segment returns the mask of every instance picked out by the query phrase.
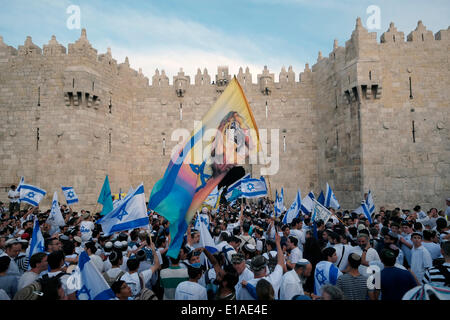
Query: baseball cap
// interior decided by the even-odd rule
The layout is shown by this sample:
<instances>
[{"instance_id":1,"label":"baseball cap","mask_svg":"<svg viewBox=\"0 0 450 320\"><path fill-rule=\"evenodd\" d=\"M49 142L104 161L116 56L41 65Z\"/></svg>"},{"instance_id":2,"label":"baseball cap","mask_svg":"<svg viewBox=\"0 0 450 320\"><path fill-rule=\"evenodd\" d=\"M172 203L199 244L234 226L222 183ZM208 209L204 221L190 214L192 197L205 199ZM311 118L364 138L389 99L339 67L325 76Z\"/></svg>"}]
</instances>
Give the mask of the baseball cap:
<instances>
[{"instance_id":1,"label":"baseball cap","mask_svg":"<svg viewBox=\"0 0 450 320\"><path fill-rule=\"evenodd\" d=\"M267 266L267 260L262 255L258 255L253 258L252 258L250 267L251 271L255 272L259 271L263 269Z\"/></svg>"},{"instance_id":2,"label":"baseball cap","mask_svg":"<svg viewBox=\"0 0 450 320\"><path fill-rule=\"evenodd\" d=\"M238 264L244 261L245 259L244 255L241 253L234 253L236 254L232 254L231 260L232 264Z\"/></svg>"}]
</instances>

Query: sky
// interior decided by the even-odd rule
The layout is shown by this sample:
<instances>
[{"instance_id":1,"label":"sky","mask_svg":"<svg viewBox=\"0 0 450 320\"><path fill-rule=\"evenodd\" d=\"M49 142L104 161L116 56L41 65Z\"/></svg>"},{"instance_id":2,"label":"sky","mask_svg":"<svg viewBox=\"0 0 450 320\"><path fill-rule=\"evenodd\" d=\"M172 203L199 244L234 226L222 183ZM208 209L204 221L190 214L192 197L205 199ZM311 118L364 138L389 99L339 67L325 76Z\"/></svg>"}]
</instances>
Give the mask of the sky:
<instances>
[{"instance_id":1,"label":"sky","mask_svg":"<svg viewBox=\"0 0 450 320\"><path fill-rule=\"evenodd\" d=\"M450 26L450 1L446 0L335 0L158 0L146 1L90 0L86 1L48 0L0 0L0 33L5 43L16 48L24 43L27 36L31 36L34 43L42 48L55 34L57 40L67 48L69 43L74 43L80 36L81 28L86 28L88 40L100 55L110 47L114 58L121 64L127 55L131 66L138 71L140 67L150 80L156 69L165 70L171 82L181 68L193 80L198 68L207 69L213 80L219 65L228 65L231 74L237 74L240 67L249 67L254 83L258 75L266 65L277 78L281 68L292 66L297 78L307 62L312 66L317 60L319 50L325 58L333 48L333 40L338 39L339 46L344 46L355 27L356 18L360 16L364 26L371 32L377 32L378 39L388 29L390 22L394 22L398 30L405 33L405 37L416 28L418 20L422 20L425 26L435 33ZM66 12L73 5L78 6L80 13L80 29L67 27L67 22L73 22L73 11ZM379 29L369 25L375 14L367 9L374 5L379 8Z\"/></svg>"}]
</instances>

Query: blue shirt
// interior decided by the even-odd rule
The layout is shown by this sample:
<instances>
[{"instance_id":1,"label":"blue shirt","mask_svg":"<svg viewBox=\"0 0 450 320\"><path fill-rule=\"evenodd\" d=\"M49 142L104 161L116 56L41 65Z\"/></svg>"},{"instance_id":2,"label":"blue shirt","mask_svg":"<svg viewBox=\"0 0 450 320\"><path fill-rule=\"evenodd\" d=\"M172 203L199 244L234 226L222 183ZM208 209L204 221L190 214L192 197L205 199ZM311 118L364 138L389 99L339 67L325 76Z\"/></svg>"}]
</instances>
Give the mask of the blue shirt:
<instances>
[{"instance_id":1,"label":"blue shirt","mask_svg":"<svg viewBox=\"0 0 450 320\"><path fill-rule=\"evenodd\" d=\"M408 271L395 267L385 267L381 272L381 300L401 300L405 293L411 289L417 286L416 282L412 274Z\"/></svg>"}]
</instances>

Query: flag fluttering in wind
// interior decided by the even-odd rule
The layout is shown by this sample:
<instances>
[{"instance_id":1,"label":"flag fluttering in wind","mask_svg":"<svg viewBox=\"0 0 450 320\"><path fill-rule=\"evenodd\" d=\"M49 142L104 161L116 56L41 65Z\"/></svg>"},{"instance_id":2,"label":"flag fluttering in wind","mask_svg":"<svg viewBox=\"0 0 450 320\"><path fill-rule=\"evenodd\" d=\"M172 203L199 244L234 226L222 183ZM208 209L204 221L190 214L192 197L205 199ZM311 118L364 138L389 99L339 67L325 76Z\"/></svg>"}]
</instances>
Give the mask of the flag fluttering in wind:
<instances>
[{"instance_id":1,"label":"flag fluttering in wind","mask_svg":"<svg viewBox=\"0 0 450 320\"><path fill-rule=\"evenodd\" d=\"M366 199L362 201L360 207L354 210L355 213L360 214L364 214L367 218L370 223L372 223L372 219L371 216L374 212L375 210L375 206L371 191L369 189Z\"/></svg>"},{"instance_id":2,"label":"flag fluttering in wind","mask_svg":"<svg viewBox=\"0 0 450 320\"><path fill-rule=\"evenodd\" d=\"M84 250L80 255L77 268L73 275L70 277L75 278L79 278L77 282L80 287L77 291L76 297L80 300L112 300L116 298L114 293L102 275L88 255ZM69 284L73 282L68 280Z\"/></svg>"},{"instance_id":3,"label":"flag fluttering in wind","mask_svg":"<svg viewBox=\"0 0 450 320\"><path fill-rule=\"evenodd\" d=\"M44 242L44 238L40 229L39 223L37 218L35 218L34 223L34 224L29 250L29 254L28 261L29 261L32 255L39 252L44 252L45 250ZM27 269L31 269L30 265Z\"/></svg>"},{"instance_id":4,"label":"flag fluttering in wind","mask_svg":"<svg viewBox=\"0 0 450 320\"><path fill-rule=\"evenodd\" d=\"M46 195L46 191L42 189L32 185L22 183L20 186L20 202L23 202L31 204L33 206L38 206L40 202L44 197Z\"/></svg>"},{"instance_id":5,"label":"flag fluttering in wind","mask_svg":"<svg viewBox=\"0 0 450 320\"><path fill-rule=\"evenodd\" d=\"M317 199L318 202L323 205L325 204L325 197L323 191L322 189Z\"/></svg>"},{"instance_id":6,"label":"flag fluttering in wind","mask_svg":"<svg viewBox=\"0 0 450 320\"><path fill-rule=\"evenodd\" d=\"M115 232L123 231L141 227L148 227L149 223L149 220L146 207L144 189L142 182L141 185L135 189L132 193L129 193L115 209L101 218L97 223L102 225L102 229L106 236L113 234Z\"/></svg>"},{"instance_id":7,"label":"flag fluttering in wind","mask_svg":"<svg viewBox=\"0 0 450 320\"><path fill-rule=\"evenodd\" d=\"M97 202L103 205L102 211L101 211L100 215L104 216L113 210L113 204L112 197L109 180L107 174L104 181L104 183L100 192Z\"/></svg>"},{"instance_id":8,"label":"flag fluttering in wind","mask_svg":"<svg viewBox=\"0 0 450 320\"><path fill-rule=\"evenodd\" d=\"M177 257L189 222L191 221L197 209L225 176L231 168L239 164L244 164L247 157L258 157L258 152L260 148L258 131L254 118L243 92L236 78L233 78L223 93L203 118L201 122L196 123L194 130L184 145L174 152L164 175L153 187L149 201L149 208L165 217L170 223L171 242L167 255L173 257Z\"/></svg>"},{"instance_id":9,"label":"flag fluttering in wind","mask_svg":"<svg viewBox=\"0 0 450 320\"><path fill-rule=\"evenodd\" d=\"M56 190L53 197L51 211L48 218L46 222L52 226L55 227L60 227L65 225L65 222L61 212L60 207L58 201L58 196Z\"/></svg>"},{"instance_id":10,"label":"flag fluttering in wind","mask_svg":"<svg viewBox=\"0 0 450 320\"><path fill-rule=\"evenodd\" d=\"M284 206L284 191L282 187L281 189L280 196L276 191L276 198L274 208L275 218L279 217L283 212L283 211L287 209Z\"/></svg>"},{"instance_id":11,"label":"flag fluttering in wind","mask_svg":"<svg viewBox=\"0 0 450 320\"><path fill-rule=\"evenodd\" d=\"M237 189L241 190L240 189L240 188L242 181L252 178L250 172L243 177L236 181L232 184L228 186L226 196L225 194L225 199L226 197L227 201L232 201L228 199L232 196L234 190Z\"/></svg>"},{"instance_id":12,"label":"flag fluttering in wind","mask_svg":"<svg viewBox=\"0 0 450 320\"><path fill-rule=\"evenodd\" d=\"M314 207L314 204L313 199L315 199L314 193L312 191L302 199L301 209L303 213L308 214L310 214L312 211Z\"/></svg>"},{"instance_id":13,"label":"flag fluttering in wind","mask_svg":"<svg viewBox=\"0 0 450 320\"><path fill-rule=\"evenodd\" d=\"M313 199L314 206L313 209L311 219L312 221L316 222L320 220L322 220L325 225L330 218L332 214L326 207L320 204L317 200Z\"/></svg>"},{"instance_id":14,"label":"flag fluttering in wind","mask_svg":"<svg viewBox=\"0 0 450 320\"><path fill-rule=\"evenodd\" d=\"M340 208L340 206L336 198L334 193L328 183L327 183L326 187L325 202L323 205L327 208L331 208L336 209L336 210Z\"/></svg>"},{"instance_id":15,"label":"flag fluttering in wind","mask_svg":"<svg viewBox=\"0 0 450 320\"><path fill-rule=\"evenodd\" d=\"M257 198L265 196L267 196L267 186L264 177L261 176L260 179L253 179L249 178L242 181L240 186L243 198Z\"/></svg>"},{"instance_id":16,"label":"flag fluttering in wind","mask_svg":"<svg viewBox=\"0 0 450 320\"><path fill-rule=\"evenodd\" d=\"M61 186L62 190L66 200L67 204L70 206L71 204L78 203L79 201L77 194L75 192L73 187L65 187Z\"/></svg>"},{"instance_id":17,"label":"flag fluttering in wind","mask_svg":"<svg viewBox=\"0 0 450 320\"><path fill-rule=\"evenodd\" d=\"M298 191L296 195L296 197L293 202L289 209L284 216L282 223L285 224L291 223L294 218L298 217L301 207L301 193L299 188Z\"/></svg>"}]
</instances>

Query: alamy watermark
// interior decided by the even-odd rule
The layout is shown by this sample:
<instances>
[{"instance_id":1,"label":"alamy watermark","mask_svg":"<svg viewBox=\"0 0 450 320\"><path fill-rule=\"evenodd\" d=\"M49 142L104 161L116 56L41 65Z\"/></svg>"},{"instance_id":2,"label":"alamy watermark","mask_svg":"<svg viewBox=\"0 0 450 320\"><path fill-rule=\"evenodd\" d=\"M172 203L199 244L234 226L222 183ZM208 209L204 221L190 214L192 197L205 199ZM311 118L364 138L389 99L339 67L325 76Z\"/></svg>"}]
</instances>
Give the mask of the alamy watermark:
<instances>
[{"instance_id":1,"label":"alamy watermark","mask_svg":"<svg viewBox=\"0 0 450 320\"><path fill-rule=\"evenodd\" d=\"M78 29L80 29L81 25L81 10L79 6L77 5L71 5L66 9L66 13L70 15L67 19L66 21L66 25L69 30Z\"/></svg>"}]
</instances>

